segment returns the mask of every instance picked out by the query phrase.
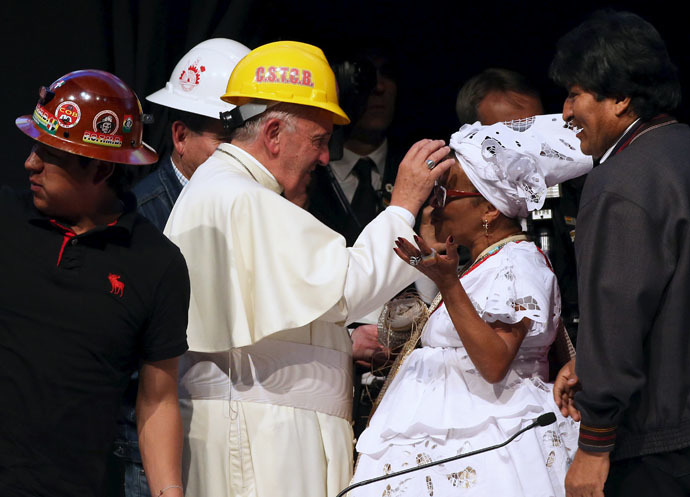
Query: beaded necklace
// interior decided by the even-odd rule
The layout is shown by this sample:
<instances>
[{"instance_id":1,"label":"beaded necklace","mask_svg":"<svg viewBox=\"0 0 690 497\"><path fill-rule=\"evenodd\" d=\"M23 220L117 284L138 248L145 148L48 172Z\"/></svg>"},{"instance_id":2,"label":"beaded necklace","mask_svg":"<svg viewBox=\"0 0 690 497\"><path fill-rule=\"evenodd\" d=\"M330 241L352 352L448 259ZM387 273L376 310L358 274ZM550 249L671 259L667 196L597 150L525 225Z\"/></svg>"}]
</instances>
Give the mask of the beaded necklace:
<instances>
[{"instance_id":1,"label":"beaded necklace","mask_svg":"<svg viewBox=\"0 0 690 497\"><path fill-rule=\"evenodd\" d=\"M494 255L510 242L528 241L528 237L523 233L510 236L502 239L491 245L481 252L473 262L466 265L461 269L459 269L458 274L461 277L471 272L472 271L488 258Z\"/></svg>"},{"instance_id":2,"label":"beaded necklace","mask_svg":"<svg viewBox=\"0 0 690 497\"><path fill-rule=\"evenodd\" d=\"M510 236L502 239L483 250L473 262L467 264L462 268L458 268L458 276L461 278L475 269L485 261L485 260L499 252L507 243L525 241L529 239L525 234L522 233ZM438 308L442 302L442 296L440 291L433 300L429 307L429 314L433 313Z\"/></svg>"}]
</instances>

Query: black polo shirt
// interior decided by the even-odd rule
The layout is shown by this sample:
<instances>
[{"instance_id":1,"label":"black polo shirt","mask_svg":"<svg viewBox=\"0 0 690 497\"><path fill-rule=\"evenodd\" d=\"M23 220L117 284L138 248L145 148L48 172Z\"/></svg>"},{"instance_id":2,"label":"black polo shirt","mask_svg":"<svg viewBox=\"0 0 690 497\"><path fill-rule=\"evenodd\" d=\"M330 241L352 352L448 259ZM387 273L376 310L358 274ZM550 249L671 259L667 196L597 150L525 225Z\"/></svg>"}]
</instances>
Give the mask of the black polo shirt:
<instances>
[{"instance_id":1,"label":"black polo shirt","mask_svg":"<svg viewBox=\"0 0 690 497\"><path fill-rule=\"evenodd\" d=\"M127 200L125 212L117 222L79 235L40 214L35 208L30 194L19 194L4 186L0 191L0 399L0 492L2 496L99 497L106 455L112 441L120 399L132 372L144 361L157 361L179 356L187 349L186 338L189 280L185 262L179 250L149 222L134 211L133 196Z\"/></svg>"}]
</instances>

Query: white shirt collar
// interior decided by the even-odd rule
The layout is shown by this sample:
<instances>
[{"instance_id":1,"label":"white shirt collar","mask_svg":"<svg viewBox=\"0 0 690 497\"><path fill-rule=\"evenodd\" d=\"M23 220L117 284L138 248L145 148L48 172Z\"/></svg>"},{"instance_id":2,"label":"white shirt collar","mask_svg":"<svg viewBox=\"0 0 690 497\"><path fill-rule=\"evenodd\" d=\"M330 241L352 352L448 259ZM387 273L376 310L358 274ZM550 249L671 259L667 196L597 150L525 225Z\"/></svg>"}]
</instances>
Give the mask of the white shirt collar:
<instances>
[{"instance_id":1,"label":"white shirt collar","mask_svg":"<svg viewBox=\"0 0 690 497\"><path fill-rule=\"evenodd\" d=\"M365 156L362 156L345 148L343 151L343 155L342 159L332 162L331 166L338 180L342 181L351 174L355 164L361 159L365 157L369 158L375 163L376 171L382 177L384 173L387 151L387 139L384 139L381 145L371 153Z\"/></svg>"},{"instance_id":2,"label":"white shirt collar","mask_svg":"<svg viewBox=\"0 0 690 497\"><path fill-rule=\"evenodd\" d=\"M614 143L605 153L602 157L599 162L600 164L604 162L611 154L614 149L617 145L622 137L641 119L639 118L634 121L634 122L630 124L617 140Z\"/></svg>"},{"instance_id":3,"label":"white shirt collar","mask_svg":"<svg viewBox=\"0 0 690 497\"><path fill-rule=\"evenodd\" d=\"M274 175L257 159L247 151L237 146L227 143L221 143L218 147L214 155L218 153L225 154L232 156L244 166L252 177L263 186L279 194L283 193L283 187L278 182ZM243 162L236 156L242 157L245 162ZM250 170L254 167L254 171Z\"/></svg>"},{"instance_id":4,"label":"white shirt collar","mask_svg":"<svg viewBox=\"0 0 690 497\"><path fill-rule=\"evenodd\" d=\"M263 164L258 161L255 157L245 150L238 147L230 143L225 143L223 145L240 152L245 155L258 167L262 170L268 175L275 180L274 176Z\"/></svg>"},{"instance_id":5,"label":"white shirt collar","mask_svg":"<svg viewBox=\"0 0 690 497\"><path fill-rule=\"evenodd\" d=\"M182 186L182 187L186 186L189 182L189 179L184 176L182 172L178 169L174 162L172 158L172 156L170 156L170 160L173 170L174 173L176 177Z\"/></svg>"}]
</instances>

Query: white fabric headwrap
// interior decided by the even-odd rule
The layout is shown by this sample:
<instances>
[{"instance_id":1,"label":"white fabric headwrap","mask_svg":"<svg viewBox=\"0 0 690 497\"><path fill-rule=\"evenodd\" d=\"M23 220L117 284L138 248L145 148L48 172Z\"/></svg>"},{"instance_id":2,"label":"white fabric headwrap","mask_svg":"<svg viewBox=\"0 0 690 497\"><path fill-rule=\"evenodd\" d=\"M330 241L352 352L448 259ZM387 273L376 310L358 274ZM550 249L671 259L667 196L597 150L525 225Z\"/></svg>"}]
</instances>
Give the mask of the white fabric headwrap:
<instances>
[{"instance_id":1,"label":"white fabric headwrap","mask_svg":"<svg viewBox=\"0 0 690 497\"><path fill-rule=\"evenodd\" d=\"M484 126L477 122L471 125L464 125L450 138L450 146L455 152L460 165L478 191L502 213L511 218L527 216L528 212L543 207L547 188L586 173L592 168L592 158L581 153L579 140L576 136L576 131L567 125L559 114L551 114Z\"/></svg>"}]
</instances>

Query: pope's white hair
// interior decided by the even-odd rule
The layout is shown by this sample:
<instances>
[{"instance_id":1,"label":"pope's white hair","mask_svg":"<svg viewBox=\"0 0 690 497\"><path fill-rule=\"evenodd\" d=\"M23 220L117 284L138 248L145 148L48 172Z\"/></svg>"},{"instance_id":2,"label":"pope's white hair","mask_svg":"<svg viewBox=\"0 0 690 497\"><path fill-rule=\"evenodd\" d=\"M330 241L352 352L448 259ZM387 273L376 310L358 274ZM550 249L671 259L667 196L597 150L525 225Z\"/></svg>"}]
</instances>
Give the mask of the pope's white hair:
<instances>
[{"instance_id":1,"label":"pope's white hair","mask_svg":"<svg viewBox=\"0 0 690 497\"><path fill-rule=\"evenodd\" d=\"M249 120L242 126L235 130L232 137L233 141L244 142L253 142L258 136L264 124L272 119L278 119L285 123L286 131L293 132L296 128L297 118L305 115L305 107L297 104L287 103L280 102L270 107L264 112L258 116Z\"/></svg>"}]
</instances>

